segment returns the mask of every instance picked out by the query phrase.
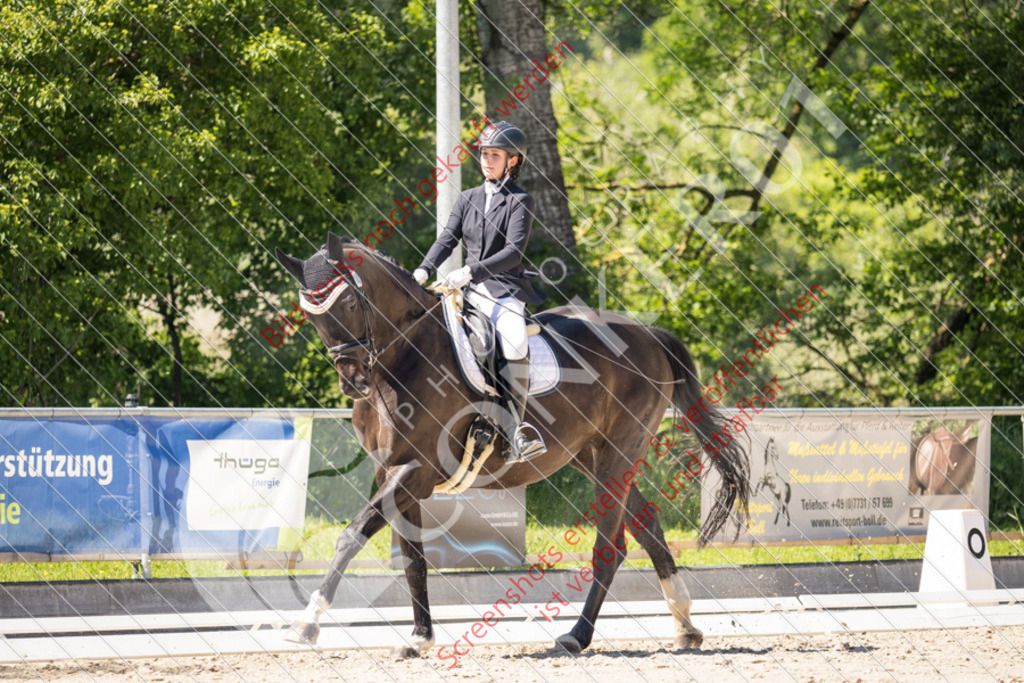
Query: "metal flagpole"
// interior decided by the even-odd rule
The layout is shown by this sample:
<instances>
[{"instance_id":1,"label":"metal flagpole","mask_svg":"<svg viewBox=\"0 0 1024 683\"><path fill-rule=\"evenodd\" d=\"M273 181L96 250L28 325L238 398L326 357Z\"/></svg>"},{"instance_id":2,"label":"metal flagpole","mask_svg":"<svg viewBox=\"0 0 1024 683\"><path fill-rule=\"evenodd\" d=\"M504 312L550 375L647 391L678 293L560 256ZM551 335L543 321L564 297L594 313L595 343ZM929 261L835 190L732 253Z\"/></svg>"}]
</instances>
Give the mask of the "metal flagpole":
<instances>
[{"instance_id":1,"label":"metal flagpole","mask_svg":"<svg viewBox=\"0 0 1024 683\"><path fill-rule=\"evenodd\" d=\"M459 73L459 29L458 0L437 0L436 13L436 148L438 158L444 158L460 143L460 96ZM438 185L436 234L440 235L461 191L461 165L449 173L446 181ZM439 275L443 275L462 266L461 249L456 249L439 269Z\"/></svg>"}]
</instances>

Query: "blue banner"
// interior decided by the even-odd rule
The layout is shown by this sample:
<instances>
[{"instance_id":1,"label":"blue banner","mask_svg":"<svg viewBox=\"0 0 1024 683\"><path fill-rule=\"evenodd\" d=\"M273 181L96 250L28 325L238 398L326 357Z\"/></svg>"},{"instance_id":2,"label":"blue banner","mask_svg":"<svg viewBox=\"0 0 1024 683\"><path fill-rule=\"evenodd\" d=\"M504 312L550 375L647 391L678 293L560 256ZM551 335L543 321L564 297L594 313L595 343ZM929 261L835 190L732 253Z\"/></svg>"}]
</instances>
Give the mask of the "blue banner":
<instances>
[{"instance_id":1,"label":"blue banner","mask_svg":"<svg viewBox=\"0 0 1024 683\"><path fill-rule=\"evenodd\" d=\"M185 419L176 417L127 415L119 417L46 417L0 418L0 553L93 554L140 554L227 553L296 548L304 521L312 418L284 419Z\"/></svg>"},{"instance_id":2,"label":"blue banner","mask_svg":"<svg viewBox=\"0 0 1024 683\"><path fill-rule=\"evenodd\" d=\"M296 441L293 420L223 420L166 420L147 422L145 441L153 493L149 515L151 519L149 552L156 554L188 552L250 551L279 548L280 528L292 528L266 505L268 526L260 528L234 522L225 514L218 514L231 505L224 500L256 491L258 505L267 502L261 490L268 494L283 486L301 484L303 501L305 496L305 479L308 473L308 460L301 465L301 473L281 476L282 465L265 444ZM206 463L193 462L193 454L211 450ZM195 501L201 498L210 504L197 508ZM200 470L210 472L208 477L197 476Z\"/></svg>"},{"instance_id":3,"label":"blue banner","mask_svg":"<svg viewBox=\"0 0 1024 683\"><path fill-rule=\"evenodd\" d=\"M24 552L60 554L137 552L141 545L140 513L141 507L138 426L134 420L110 418L82 419L30 418L0 420L0 552Z\"/></svg>"},{"instance_id":4,"label":"blue banner","mask_svg":"<svg viewBox=\"0 0 1024 683\"><path fill-rule=\"evenodd\" d=\"M373 463L361 450L349 423L332 416L319 420L314 441L314 417L281 418L269 410L266 417L228 418L214 409L197 411L200 417L182 417L167 408L156 414L126 411L105 415L99 410L84 409L58 417L35 410L0 418L0 553L109 556L220 555L299 548L306 515L311 452L317 443L313 465L316 485L310 513L331 520L346 521L363 508L372 493ZM427 559L433 567L474 567L519 564L524 554L524 498L521 491L469 491L458 496L436 496L423 504Z\"/></svg>"}]
</instances>

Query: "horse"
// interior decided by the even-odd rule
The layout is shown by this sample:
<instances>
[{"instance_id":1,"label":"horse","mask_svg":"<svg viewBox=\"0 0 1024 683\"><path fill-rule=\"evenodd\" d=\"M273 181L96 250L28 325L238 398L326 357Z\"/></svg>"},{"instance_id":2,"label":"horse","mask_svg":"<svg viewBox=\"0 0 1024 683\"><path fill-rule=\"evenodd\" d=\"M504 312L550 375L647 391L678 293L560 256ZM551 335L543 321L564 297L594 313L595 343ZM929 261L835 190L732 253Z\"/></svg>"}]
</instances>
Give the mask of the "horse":
<instances>
[{"instance_id":1,"label":"horse","mask_svg":"<svg viewBox=\"0 0 1024 683\"><path fill-rule=\"evenodd\" d=\"M329 233L325 246L305 261L276 250L279 262L301 285L302 306L326 347L337 372L343 393L353 398L352 421L359 443L374 460L377 491L339 536L328 572L284 637L293 642L314 645L320 631L319 620L331 604L348 563L374 534L389 524L398 533L413 607L414 625L410 645L399 649L401 656L420 656L435 643L427 594L427 567L418 530L422 521L420 503L448 479L444 454L462 453L479 399L458 373L438 294L421 287L396 261L365 244ZM555 643L573 654L590 646L597 617L626 550L612 541L626 519L644 512L652 521L634 535L651 560L675 624L675 648L699 648L704 637L690 619L691 599L665 540L657 512L632 483L621 500L609 487L646 454L670 402L681 412L703 400L695 366L683 342L669 332L619 315L566 305L536 315L564 367L589 366L590 381L563 382L556 391L529 400L526 420L537 426L549 450L525 462L507 463L500 457L486 459L472 488L518 487L541 481L568 464L584 474L594 485L595 500L618 501L596 523L592 583L583 609L573 628ZM711 512L701 530L702 545L745 509L750 489L748 456L735 440L711 460L719 482ZM726 424L721 414L713 410L692 427L702 445ZM611 548L615 557L604 561Z\"/></svg>"}]
</instances>

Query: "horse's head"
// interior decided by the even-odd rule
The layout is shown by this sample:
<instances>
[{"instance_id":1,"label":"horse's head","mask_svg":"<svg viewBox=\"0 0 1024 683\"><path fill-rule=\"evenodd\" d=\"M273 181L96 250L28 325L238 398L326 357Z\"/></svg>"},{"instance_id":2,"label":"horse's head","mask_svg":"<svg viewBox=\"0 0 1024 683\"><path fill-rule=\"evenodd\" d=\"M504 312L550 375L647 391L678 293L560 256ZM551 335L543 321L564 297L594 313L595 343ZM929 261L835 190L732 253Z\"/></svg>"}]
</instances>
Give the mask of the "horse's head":
<instances>
[{"instance_id":1,"label":"horse's head","mask_svg":"<svg viewBox=\"0 0 1024 683\"><path fill-rule=\"evenodd\" d=\"M414 306L409 304L429 295L398 264L357 242L328 233L326 245L305 261L291 256L279 249L276 253L279 261L300 283L300 306L325 344L339 374L339 380L343 393L358 398L366 398L370 388L370 374L377 357L401 329L396 326Z\"/></svg>"}]
</instances>

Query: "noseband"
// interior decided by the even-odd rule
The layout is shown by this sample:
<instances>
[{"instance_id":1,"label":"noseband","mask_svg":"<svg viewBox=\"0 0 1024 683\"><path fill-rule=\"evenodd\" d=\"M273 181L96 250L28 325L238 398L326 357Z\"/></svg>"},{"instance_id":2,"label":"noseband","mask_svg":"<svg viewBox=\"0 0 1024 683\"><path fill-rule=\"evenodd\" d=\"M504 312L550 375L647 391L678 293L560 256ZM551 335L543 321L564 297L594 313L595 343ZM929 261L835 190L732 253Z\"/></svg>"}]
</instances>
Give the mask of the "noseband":
<instances>
[{"instance_id":1,"label":"noseband","mask_svg":"<svg viewBox=\"0 0 1024 683\"><path fill-rule=\"evenodd\" d=\"M339 262L328 259L328 263L336 267L334 272L341 273L338 278L331 280L330 284L337 283L321 304L312 303L314 290L300 289L300 306L304 311L316 315L323 315L330 309L345 290L351 287L356 294L364 320L364 337L329 347L326 351L334 365L343 360L352 360L360 365L365 376L369 378L374 366L391 345L404 337L402 333L378 350L371 322L370 303L362 286L362 278L347 266L344 271L339 270ZM367 357L364 361L354 357L359 351L366 351ZM427 313L440 303L440 298L437 303L430 307L413 325L425 318Z\"/></svg>"}]
</instances>

